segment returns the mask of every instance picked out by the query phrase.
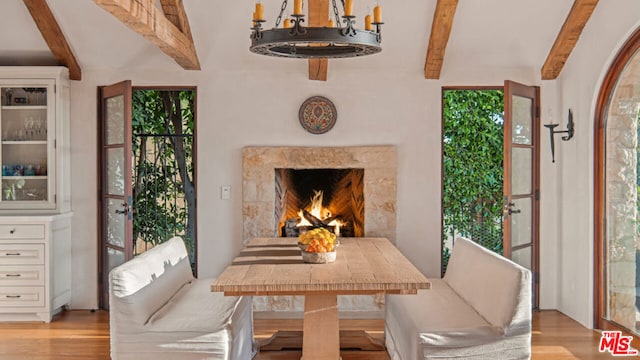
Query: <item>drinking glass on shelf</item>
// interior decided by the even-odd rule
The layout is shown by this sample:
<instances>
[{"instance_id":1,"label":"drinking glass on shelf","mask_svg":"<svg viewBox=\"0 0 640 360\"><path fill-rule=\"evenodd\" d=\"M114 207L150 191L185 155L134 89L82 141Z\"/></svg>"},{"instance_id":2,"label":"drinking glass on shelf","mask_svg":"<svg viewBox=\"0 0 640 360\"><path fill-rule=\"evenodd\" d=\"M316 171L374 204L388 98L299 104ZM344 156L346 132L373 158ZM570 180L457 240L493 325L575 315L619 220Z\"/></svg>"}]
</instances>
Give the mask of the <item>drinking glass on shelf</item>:
<instances>
[{"instance_id":1,"label":"drinking glass on shelf","mask_svg":"<svg viewBox=\"0 0 640 360\"><path fill-rule=\"evenodd\" d=\"M5 91L5 105L11 105L12 103L12 90L9 88L8 87Z\"/></svg>"},{"instance_id":2,"label":"drinking glass on shelf","mask_svg":"<svg viewBox=\"0 0 640 360\"><path fill-rule=\"evenodd\" d=\"M14 131L14 141L23 141L24 139L24 129L18 129Z\"/></svg>"},{"instance_id":3,"label":"drinking glass on shelf","mask_svg":"<svg viewBox=\"0 0 640 360\"><path fill-rule=\"evenodd\" d=\"M37 135L39 140L46 140L46 118L39 117L36 127L36 129Z\"/></svg>"},{"instance_id":4,"label":"drinking glass on shelf","mask_svg":"<svg viewBox=\"0 0 640 360\"><path fill-rule=\"evenodd\" d=\"M25 126L25 136L26 140L33 140L35 133L34 126L35 128L34 121L34 120L32 116L28 116L25 121L24 128Z\"/></svg>"},{"instance_id":5,"label":"drinking glass on shelf","mask_svg":"<svg viewBox=\"0 0 640 360\"><path fill-rule=\"evenodd\" d=\"M34 166L30 164L29 164L25 166L23 172L24 172L24 176L35 176L36 174L36 172Z\"/></svg>"}]
</instances>

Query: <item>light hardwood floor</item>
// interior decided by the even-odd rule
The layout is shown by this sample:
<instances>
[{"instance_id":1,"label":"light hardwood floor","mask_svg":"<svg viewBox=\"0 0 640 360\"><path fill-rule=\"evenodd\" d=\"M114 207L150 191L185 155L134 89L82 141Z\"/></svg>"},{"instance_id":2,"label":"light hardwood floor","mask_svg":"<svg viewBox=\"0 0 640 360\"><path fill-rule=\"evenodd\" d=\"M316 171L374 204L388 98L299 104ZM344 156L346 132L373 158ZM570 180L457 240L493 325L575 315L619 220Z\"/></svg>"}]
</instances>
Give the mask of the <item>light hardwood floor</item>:
<instances>
[{"instance_id":1,"label":"light hardwood floor","mask_svg":"<svg viewBox=\"0 0 640 360\"><path fill-rule=\"evenodd\" d=\"M0 323L0 360L49 360L72 359L95 360L109 359L109 333L108 314L104 311L69 311L56 316L51 324L35 323ZM589 330L557 311L534 312L533 324L532 347L533 359L613 359L610 355L598 353L599 333ZM259 340L268 338L275 329L286 330L301 330L301 322L297 320L255 320L255 336ZM367 330L372 337L382 338L382 321L362 320L360 321L341 321L341 328L345 330L362 329ZM341 354L343 360L376 360L389 359L384 352L345 351ZM299 359L300 351L263 351L258 355L257 360L288 360Z\"/></svg>"}]
</instances>

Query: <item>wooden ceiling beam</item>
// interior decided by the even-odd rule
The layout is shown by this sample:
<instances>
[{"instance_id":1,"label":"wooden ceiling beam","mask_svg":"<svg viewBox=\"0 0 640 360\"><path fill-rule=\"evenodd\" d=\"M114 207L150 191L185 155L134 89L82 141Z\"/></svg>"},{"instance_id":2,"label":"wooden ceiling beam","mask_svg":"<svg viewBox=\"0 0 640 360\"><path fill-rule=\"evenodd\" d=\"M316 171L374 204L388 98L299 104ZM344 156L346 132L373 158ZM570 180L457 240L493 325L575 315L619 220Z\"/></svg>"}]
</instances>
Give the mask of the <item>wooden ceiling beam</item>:
<instances>
[{"instance_id":1,"label":"wooden ceiling beam","mask_svg":"<svg viewBox=\"0 0 640 360\"><path fill-rule=\"evenodd\" d=\"M551 49L541 70L541 75L543 80L552 80L557 78L563 69L564 65L574 48L585 26L592 14L599 0L575 0L569 13Z\"/></svg>"},{"instance_id":2,"label":"wooden ceiling beam","mask_svg":"<svg viewBox=\"0 0 640 360\"><path fill-rule=\"evenodd\" d=\"M65 66L69 69L69 75L71 80L81 80L81 69L76 58L63 33L59 25L45 0L23 0L24 3L31 15L47 45L59 63Z\"/></svg>"},{"instance_id":3,"label":"wooden ceiling beam","mask_svg":"<svg viewBox=\"0 0 640 360\"><path fill-rule=\"evenodd\" d=\"M435 9L434 14L424 69L426 79L439 79L444 59L446 49L453 23L454 17L459 0L438 0Z\"/></svg>"},{"instance_id":4,"label":"wooden ceiling beam","mask_svg":"<svg viewBox=\"0 0 640 360\"><path fill-rule=\"evenodd\" d=\"M155 6L155 0L93 0L96 4L117 18L127 26L153 43L160 48L163 52L171 57L186 70L201 70L200 65L193 40L183 32L166 17L163 11ZM187 15L183 15L185 20ZM174 2L177 6L178 1Z\"/></svg>"},{"instance_id":5,"label":"wooden ceiling beam","mask_svg":"<svg viewBox=\"0 0 640 360\"><path fill-rule=\"evenodd\" d=\"M192 41L192 36L188 19L186 12L183 5L183 0L160 0L163 12L166 18L172 23L186 36Z\"/></svg>"},{"instance_id":6,"label":"wooden ceiling beam","mask_svg":"<svg viewBox=\"0 0 640 360\"><path fill-rule=\"evenodd\" d=\"M329 19L329 0L309 0L308 4L309 6L309 26L316 27L326 26ZM309 79L312 80L326 81L328 73L328 59L309 59Z\"/></svg>"}]
</instances>

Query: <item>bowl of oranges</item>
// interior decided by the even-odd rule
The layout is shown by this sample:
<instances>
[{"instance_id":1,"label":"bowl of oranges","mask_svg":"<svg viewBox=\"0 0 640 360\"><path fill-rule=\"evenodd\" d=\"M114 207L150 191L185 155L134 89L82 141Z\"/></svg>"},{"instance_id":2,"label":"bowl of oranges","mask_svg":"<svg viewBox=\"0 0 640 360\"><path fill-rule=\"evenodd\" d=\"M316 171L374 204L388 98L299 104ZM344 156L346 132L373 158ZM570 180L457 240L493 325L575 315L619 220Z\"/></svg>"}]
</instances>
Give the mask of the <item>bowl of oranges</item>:
<instances>
[{"instance_id":1,"label":"bowl of oranges","mask_svg":"<svg viewBox=\"0 0 640 360\"><path fill-rule=\"evenodd\" d=\"M336 261L336 235L324 228L315 228L299 236L298 240L298 244L301 249L302 257L304 262L317 264L330 263Z\"/></svg>"}]
</instances>

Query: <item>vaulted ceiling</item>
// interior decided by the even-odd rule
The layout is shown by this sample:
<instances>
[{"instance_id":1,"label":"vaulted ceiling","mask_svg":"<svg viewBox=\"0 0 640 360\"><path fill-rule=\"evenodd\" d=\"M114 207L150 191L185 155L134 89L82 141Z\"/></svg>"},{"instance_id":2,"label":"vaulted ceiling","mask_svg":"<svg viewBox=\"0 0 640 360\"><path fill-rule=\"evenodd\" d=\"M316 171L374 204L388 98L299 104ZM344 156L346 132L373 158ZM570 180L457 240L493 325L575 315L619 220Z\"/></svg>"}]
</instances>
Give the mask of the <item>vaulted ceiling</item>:
<instances>
[{"instance_id":1,"label":"vaulted ceiling","mask_svg":"<svg viewBox=\"0 0 640 360\"><path fill-rule=\"evenodd\" d=\"M173 61L185 70L200 70L199 50L206 52L208 59L228 50L228 44L245 48L246 56L257 56L248 52L248 25L252 7L251 1L141 0L3 0L0 6L0 65L44 65L59 64L68 66L72 79L81 80L82 67L99 68L119 68L131 63L157 63L149 57L163 51L165 59L158 62ZM560 74L599 0L408 0L400 2L382 1L385 13L383 55L375 66L415 66L421 57L426 79L439 79L444 68L462 66L466 63L490 64L496 67L538 67L542 79L554 79ZM309 0L310 25L328 18L330 0ZM331 60L310 60L308 77L313 80L326 80ZM280 6L280 0L264 0L265 6L272 8L266 15L274 17Z\"/></svg>"}]
</instances>

